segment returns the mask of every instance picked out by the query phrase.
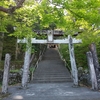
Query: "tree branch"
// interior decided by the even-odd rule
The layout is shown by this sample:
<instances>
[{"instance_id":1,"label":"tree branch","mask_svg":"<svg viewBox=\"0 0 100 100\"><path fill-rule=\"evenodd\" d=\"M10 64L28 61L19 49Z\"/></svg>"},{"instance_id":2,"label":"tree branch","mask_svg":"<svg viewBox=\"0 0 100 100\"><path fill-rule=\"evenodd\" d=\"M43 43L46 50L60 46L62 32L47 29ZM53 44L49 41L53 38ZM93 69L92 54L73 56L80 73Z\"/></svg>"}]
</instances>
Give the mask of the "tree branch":
<instances>
[{"instance_id":1,"label":"tree branch","mask_svg":"<svg viewBox=\"0 0 100 100\"><path fill-rule=\"evenodd\" d=\"M20 0L17 5L16 8L16 9L22 7L22 6L25 1L26 0Z\"/></svg>"},{"instance_id":2,"label":"tree branch","mask_svg":"<svg viewBox=\"0 0 100 100\"><path fill-rule=\"evenodd\" d=\"M1 6L0 7L0 11L7 13L8 13L8 9Z\"/></svg>"},{"instance_id":3,"label":"tree branch","mask_svg":"<svg viewBox=\"0 0 100 100\"><path fill-rule=\"evenodd\" d=\"M10 14L12 13L17 9L21 8L23 4L25 1L26 0L20 0L17 4L16 6L11 6L8 8L2 7L4 6L0 6L0 11L7 13L11 13Z\"/></svg>"}]
</instances>

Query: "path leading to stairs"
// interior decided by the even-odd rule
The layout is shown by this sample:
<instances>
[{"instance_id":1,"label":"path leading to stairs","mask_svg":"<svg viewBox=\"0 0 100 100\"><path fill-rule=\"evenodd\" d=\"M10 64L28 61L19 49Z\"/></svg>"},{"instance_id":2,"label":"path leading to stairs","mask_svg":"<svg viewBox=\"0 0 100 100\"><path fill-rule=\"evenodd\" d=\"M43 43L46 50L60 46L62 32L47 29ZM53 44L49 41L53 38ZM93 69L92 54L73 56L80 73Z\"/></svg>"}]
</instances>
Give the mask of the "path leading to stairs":
<instances>
[{"instance_id":1,"label":"path leading to stairs","mask_svg":"<svg viewBox=\"0 0 100 100\"><path fill-rule=\"evenodd\" d=\"M73 84L70 73L64 65L64 63L61 59L57 50L58 49L50 48L52 49L47 49L47 50L44 55L42 60L40 61L39 65L34 74L34 77L32 82L28 84L28 85L27 89L23 89L19 88L21 87L20 85L18 86L9 87L8 89L11 94L6 98L2 99L5 100L100 100L100 92L98 91L94 91L87 87L83 87L81 86L77 87L73 87Z\"/></svg>"}]
</instances>

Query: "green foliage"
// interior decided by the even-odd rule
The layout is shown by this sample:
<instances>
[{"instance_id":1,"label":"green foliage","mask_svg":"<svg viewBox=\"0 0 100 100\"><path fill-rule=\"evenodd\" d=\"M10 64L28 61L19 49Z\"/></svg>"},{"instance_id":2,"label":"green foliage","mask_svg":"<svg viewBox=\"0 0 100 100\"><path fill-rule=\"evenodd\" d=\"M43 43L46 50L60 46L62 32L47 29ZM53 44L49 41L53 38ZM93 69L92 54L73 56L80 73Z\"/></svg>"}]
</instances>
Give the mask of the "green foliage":
<instances>
[{"instance_id":1,"label":"green foliage","mask_svg":"<svg viewBox=\"0 0 100 100\"><path fill-rule=\"evenodd\" d=\"M0 61L0 70L3 70L4 66L4 61Z\"/></svg>"},{"instance_id":2,"label":"green foliage","mask_svg":"<svg viewBox=\"0 0 100 100\"><path fill-rule=\"evenodd\" d=\"M34 72L35 71L35 67L30 67L29 71L30 69L30 73Z\"/></svg>"},{"instance_id":3,"label":"green foliage","mask_svg":"<svg viewBox=\"0 0 100 100\"><path fill-rule=\"evenodd\" d=\"M19 73L21 71L17 69L15 70L10 70L11 73Z\"/></svg>"},{"instance_id":4,"label":"green foliage","mask_svg":"<svg viewBox=\"0 0 100 100\"><path fill-rule=\"evenodd\" d=\"M6 29L7 24L11 21L8 21L8 18L6 14L0 13L0 32L7 32Z\"/></svg>"},{"instance_id":5,"label":"green foliage","mask_svg":"<svg viewBox=\"0 0 100 100\"><path fill-rule=\"evenodd\" d=\"M3 52L2 57L4 61L5 57L5 54L8 53L11 55L12 60L15 59L15 55L16 45L16 38L14 37L9 37L8 34L5 34L3 41L4 41L3 44Z\"/></svg>"},{"instance_id":6,"label":"green foliage","mask_svg":"<svg viewBox=\"0 0 100 100\"><path fill-rule=\"evenodd\" d=\"M88 45L83 46L80 44L75 44L74 48L75 54L75 58L77 67L83 67L83 69L88 69L87 62L86 53L88 50ZM64 58L67 64L66 66L70 68L68 69L71 69L70 57L68 47L68 45L62 45L61 43L60 48L61 55L63 56L63 60Z\"/></svg>"},{"instance_id":7,"label":"green foliage","mask_svg":"<svg viewBox=\"0 0 100 100\"><path fill-rule=\"evenodd\" d=\"M67 63L66 67L69 69L71 69L70 60L69 52L68 47L68 45L62 44L61 44L59 49L61 54L63 58L66 62Z\"/></svg>"},{"instance_id":8,"label":"green foliage","mask_svg":"<svg viewBox=\"0 0 100 100\"><path fill-rule=\"evenodd\" d=\"M88 69L87 60L86 56L86 52L90 51L89 50L88 47L90 46L88 45L84 45L81 44L73 46L76 48L74 48L75 52L75 58L77 66L78 67L83 67L83 69Z\"/></svg>"},{"instance_id":9,"label":"green foliage","mask_svg":"<svg viewBox=\"0 0 100 100\"><path fill-rule=\"evenodd\" d=\"M38 3L33 0L34 1L30 0L32 1L27 1L25 2L23 7L15 11L17 12L13 13L15 14L9 15L2 13L0 13L1 18L1 22L2 26L0 30L1 31L6 31L6 27L8 23L15 27L16 27L16 29L13 35L21 38L24 37L36 37L32 29L36 29L40 30L44 28L45 27L51 27L58 28L62 29L66 31L66 34L73 34L76 32L80 31L80 27L81 28L86 31L86 29L91 28L93 27L91 26L95 24L95 28L97 29L99 28L100 16L100 8L99 10L100 4L100 0L88 0L90 1L84 0L69 0L71 1L65 0L53 0L52 3L47 0L42 0L41 3ZM0 3L2 5L5 7L7 7L12 4L13 5L15 5L15 2L12 0L9 1L9 2L6 0ZM52 23L54 24L51 24Z\"/></svg>"}]
</instances>

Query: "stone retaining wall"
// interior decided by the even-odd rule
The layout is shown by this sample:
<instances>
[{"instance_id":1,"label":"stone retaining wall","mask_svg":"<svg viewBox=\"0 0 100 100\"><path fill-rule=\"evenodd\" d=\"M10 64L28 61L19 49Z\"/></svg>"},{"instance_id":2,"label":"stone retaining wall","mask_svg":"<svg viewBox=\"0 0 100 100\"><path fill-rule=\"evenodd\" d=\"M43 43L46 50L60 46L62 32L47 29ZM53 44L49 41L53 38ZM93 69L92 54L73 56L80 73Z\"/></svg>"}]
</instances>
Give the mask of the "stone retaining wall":
<instances>
[{"instance_id":1,"label":"stone retaining wall","mask_svg":"<svg viewBox=\"0 0 100 100\"><path fill-rule=\"evenodd\" d=\"M16 72L10 72L9 75L9 85L17 83L20 83L21 81L22 75L20 73ZM2 82L3 78L3 71L0 71L0 82Z\"/></svg>"}]
</instances>

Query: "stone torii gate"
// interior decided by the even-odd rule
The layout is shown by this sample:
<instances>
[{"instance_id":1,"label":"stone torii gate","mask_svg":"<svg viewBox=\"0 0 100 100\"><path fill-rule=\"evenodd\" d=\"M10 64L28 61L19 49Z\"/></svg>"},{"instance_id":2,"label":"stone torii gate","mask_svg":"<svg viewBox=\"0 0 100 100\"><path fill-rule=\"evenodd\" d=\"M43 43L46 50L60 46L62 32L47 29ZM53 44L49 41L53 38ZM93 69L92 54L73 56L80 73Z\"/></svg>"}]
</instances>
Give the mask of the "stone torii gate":
<instances>
[{"instance_id":1,"label":"stone torii gate","mask_svg":"<svg viewBox=\"0 0 100 100\"><path fill-rule=\"evenodd\" d=\"M47 40L45 39L46 40L39 39L31 38L29 42L29 39L25 38L23 39L19 39L18 38L17 43L26 43L26 50L24 60L24 66L22 80L22 87L25 87L23 88L27 87L28 77L29 65L31 52L31 48L30 44L68 44L69 46L69 50L71 65L71 69L72 71L71 72L73 80L74 85L77 86L78 86L78 73L76 64L75 60L74 51L74 45L72 44L81 43L82 43L82 41L78 39L72 38L69 34L68 38L60 39L53 39L53 30L49 31L47 33Z\"/></svg>"}]
</instances>

